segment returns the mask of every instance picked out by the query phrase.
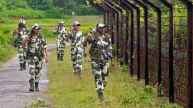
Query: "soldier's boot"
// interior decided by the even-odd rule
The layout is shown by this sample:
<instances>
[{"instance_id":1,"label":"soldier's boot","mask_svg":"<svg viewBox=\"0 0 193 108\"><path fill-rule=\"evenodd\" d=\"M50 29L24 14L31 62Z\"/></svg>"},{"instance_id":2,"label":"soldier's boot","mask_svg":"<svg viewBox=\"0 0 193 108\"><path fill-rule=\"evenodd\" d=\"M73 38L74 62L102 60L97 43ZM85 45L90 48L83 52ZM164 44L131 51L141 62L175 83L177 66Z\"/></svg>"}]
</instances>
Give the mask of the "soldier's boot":
<instances>
[{"instance_id":1,"label":"soldier's boot","mask_svg":"<svg viewBox=\"0 0 193 108\"><path fill-rule=\"evenodd\" d=\"M24 67L24 63L21 63L21 71L24 70L25 70Z\"/></svg>"},{"instance_id":2,"label":"soldier's boot","mask_svg":"<svg viewBox=\"0 0 193 108\"><path fill-rule=\"evenodd\" d=\"M20 63L20 69L18 70L22 71L23 69L23 63Z\"/></svg>"},{"instance_id":3,"label":"soldier's boot","mask_svg":"<svg viewBox=\"0 0 193 108\"><path fill-rule=\"evenodd\" d=\"M62 53L61 57L61 61L63 61L63 59L64 55Z\"/></svg>"},{"instance_id":4,"label":"soldier's boot","mask_svg":"<svg viewBox=\"0 0 193 108\"><path fill-rule=\"evenodd\" d=\"M75 68L76 64L73 64L73 72L76 76L76 66Z\"/></svg>"},{"instance_id":5,"label":"soldier's boot","mask_svg":"<svg viewBox=\"0 0 193 108\"><path fill-rule=\"evenodd\" d=\"M24 62L23 65L23 69L26 70L26 62Z\"/></svg>"},{"instance_id":6,"label":"soldier's boot","mask_svg":"<svg viewBox=\"0 0 193 108\"><path fill-rule=\"evenodd\" d=\"M30 92L34 92L34 81L35 80L31 79L29 81L30 88L29 89Z\"/></svg>"},{"instance_id":7,"label":"soldier's boot","mask_svg":"<svg viewBox=\"0 0 193 108\"><path fill-rule=\"evenodd\" d=\"M61 53L59 57L60 61L62 61L62 57Z\"/></svg>"},{"instance_id":8,"label":"soldier's boot","mask_svg":"<svg viewBox=\"0 0 193 108\"><path fill-rule=\"evenodd\" d=\"M105 81L105 75L106 74L102 73L102 80Z\"/></svg>"},{"instance_id":9,"label":"soldier's boot","mask_svg":"<svg viewBox=\"0 0 193 108\"><path fill-rule=\"evenodd\" d=\"M59 59L61 62L61 54L59 54Z\"/></svg>"},{"instance_id":10,"label":"soldier's boot","mask_svg":"<svg viewBox=\"0 0 193 108\"><path fill-rule=\"evenodd\" d=\"M103 94L104 90L104 87L102 81L98 81L97 86L98 86L96 90L99 98L101 102L102 101L104 100L104 92Z\"/></svg>"},{"instance_id":11,"label":"soldier's boot","mask_svg":"<svg viewBox=\"0 0 193 108\"><path fill-rule=\"evenodd\" d=\"M59 62L60 58L60 55L58 53L57 55L57 59Z\"/></svg>"},{"instance_id":12,"label":"soldier's boot","mask_svg":"<svg viewBox=\"0 0 193 108\"><path fill-rule=\"evenodd\" d=\"M35 91L38 92L39 92L39 82L35 82Z\"/></svg>"}]
</instances>

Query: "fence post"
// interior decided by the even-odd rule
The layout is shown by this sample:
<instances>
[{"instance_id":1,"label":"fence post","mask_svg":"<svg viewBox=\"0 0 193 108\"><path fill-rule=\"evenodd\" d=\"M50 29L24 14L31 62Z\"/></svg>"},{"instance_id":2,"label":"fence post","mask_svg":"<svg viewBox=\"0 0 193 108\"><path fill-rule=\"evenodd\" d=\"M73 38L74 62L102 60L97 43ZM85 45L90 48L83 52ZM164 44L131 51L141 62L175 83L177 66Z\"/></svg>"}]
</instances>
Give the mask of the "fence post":
<instances>
[{"instance_id":1,"label":"fence post","mask_svg":"<svg viewBox=\"0 0 193 108\"><path fill-rule=\"evenodd\" d=\"M131 32L130 39L130 74L133 75L134 74L133 67L133 55L134 49L133 45L134 37L134 12L131 6L126 3L127 2L122 1L121 4L122 6L126 8L126 10L129 10L131 16L130 19L131 17L130 23L131 21L130 29L131 27L130 32Z\"/></svg>"},{"instance_id":2,"label":"fence post","mask_svg":"<svg viewBox=\"0 0 193 108\"><path fill-rule=\"evenodd\" d=\"M173 37L174 33L173 29L174 31L173 24L173 7L171 3L170 3L166 0L162 0L160 1L169 8L169 100L172 104L174 101L174 76L173 61L174 57L173 52Z\"/></svg>"},{"instance_id":3,"label":"fence post","mask_svg":"<svg viewBox=\"0 0 193 108\"><path fill-rule=\"evenodd\" d=\"M160 7L157 6L148 0L147 1L147 3L156 11L157 15L157 30L158 30L157 34L158 38L157 37L158 40L157 41L158 45L157 43L158 49L158 54L157 52L158 56L158 61L157 68L158 66L157 70L157 74L158 88L158 96L159 96L163 95L161 93L161 87L160 87L162 83L162 79L161 64L162 66L161 61L161 47L162 49L161 44L161 36L162 38L161 30L162 32L161 27L161 15L162 15Z\"/></svg>"},{"instance_id":4,"label":"fence post","mask_svg":"<svg viewBox=\"0 0 193 108\"><path fill-rule=\"evenodd\" d=\"M145 5L144 10L144 17L145 23L144 21L145 26L144 24L145 28L145 85L149 85L149 79L148 64L148 11L147 2L148 1L144 0Z\"/></svg>"},{"instance_id":5,"label":"fence post","mask_svg":"<svg viewBox=\"0 0 193 108\"><path fill-rule=\"evenodd\" d=\"M193 51L192 47L192 43L193 29L193 21L192 23L193 17L193 7L191 2L189 2L187 3L188 19L188 86L187 84L188 88L188 108L193 108L193 89L192 85L193 87L192 76L193 76L192 71L192 49Z\"/></svg>"},{"instance_id":6,"label":"fence post","mask_svg":"<svg viewBox=\"0 0 193 108\"><path fill-rule=\"evenodd\" d=\"M123 0L136 10L136 15L137 19L136 17L137 27L137 79L140 80L140 67L141 69L140 63L141 59L140 61L140 11L139 7L135 6L135 4L133 4L130 2L126 0Z\"/></svg>"},{"instance_id":7,"label":"fence post","mask_svg":"<svg viewBox=\"0 0 193 108\"><path fill-rule=\"evenodd\" d=\"M174 77L173 62L174 57L173 54L173 9L171 4L169 9L170 13L169 17L171 18L169 18L170 22L169 29L170 27L169 33L170 31L169 47L169 98L170 102L174 102Z\"/></svg>"},{"instance_id":8,"label":"fence post","mask_svg":"<svg viewBox=\"0 0 193 108\"><path fill-rule=\"evenodd\" d=\"M161 41L162 37L161 32L162 31L161 28L161 22L162 24L161 17L161 11L158 11L157 15L158 13L157 21L158 19L158 26L157 24L158 32L158 70L157 68L158 74L158 89L159 87L161 91L162 79L162 73L161 66L162 68L161 59L161 54L162 50L161 52L162 48ZM159 96L163 95L160 93L162 92L158 90L159 94L157 95Z\"/></svg>"}]
</instances>

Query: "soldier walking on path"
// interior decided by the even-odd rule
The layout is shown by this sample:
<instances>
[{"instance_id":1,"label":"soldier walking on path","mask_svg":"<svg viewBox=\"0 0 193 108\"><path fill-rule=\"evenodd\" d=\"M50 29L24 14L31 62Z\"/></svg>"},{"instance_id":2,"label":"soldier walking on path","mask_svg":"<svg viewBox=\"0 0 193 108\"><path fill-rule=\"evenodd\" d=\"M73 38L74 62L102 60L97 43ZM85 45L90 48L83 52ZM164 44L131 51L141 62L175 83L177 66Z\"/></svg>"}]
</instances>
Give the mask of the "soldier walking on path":
<instances>
[{"instance_id":1,"label":"soldier walking on path","mask_svg":"<svg viewBox=\"0 0 193 108\"><path fill-rule=\"evenodd\" d=\"M25 23L21 22L19 22L17 30L16 29L13 33L13 43L14 45L17 49L17 54L19 61L20 69L21 71L26 69L26 47L22 46L22 42L26 39L24 38L27 38L27 29Z\"/></svg>"},{"instance_id":2,"label":"soldier walking on path","mask_svg":"<svg viewBox=\"0 0 193 108\"><path fill-rule=\"evenodd\" d=\"M67 36L66 38L67 32L65 28L63 20L58 26L57 28L59 28L57 30L58 34L56 35L58 35L56 40L57 50L57 60L59 60L63 61L64 51L65 45L65 41L67 41Z\"/></svg>"},{"instance_id":3,"label":"soldier walking on path","mask_svg":"<svg viewBox=\"0 0 193 108\"><path fill-rule=\"evenodd\" d=\"M39 25L38 24L34 24L32 27L32 29L28 36L28 37L24 42L24 43L22 44L27 45L27 54L28 64L29 72L30 76L29 83L30 86L29 91L39 91L39 84L40 76L42 68L43 61L44 59L47 64L48 60L47 49L47 44L45 40L41 34L40 33L40 29L41 29Z\"/></svg>"},{"instance_id":4,"label":"soldier walking on path","mask_svg":"<svg viewBox=\"0 0 193 108\"><path fill-rule=\"evenodd\" d=\"M72 30L70 32L68 36L71 41L71 58L73 65L73 72L79 76L80 77L82 70L83 57L84 53L84 49L83 45L84 41L83 33L80 30L80 26L81 26L79 22L78 21L74 21L72 25Z\"/></svg>"},{"instance_id":5,"label":"soldier walking on path","mask_svg":"<svg viewBox=\"0 0 193 108\"><path fill-rule=\"evenodd\" d=\"M103 24L97 24L96 29L96 31L93 31L91 35L88 36L85 40L85 45L86 47L87 43L91 44L91 47L89 53L90 53L91 61L92 71L95 81L96 86L96 90L100 99L104 98L103 97L104 85L105 75L104 77L105 71L104 73L105 67L109 59L110 56L111 58L111 54L108 54L109 49L107 48L110 48L109 43L106 41L105 40L107 36L105 36L104 29L105 25Z\"/></svg>"}]
</instances>

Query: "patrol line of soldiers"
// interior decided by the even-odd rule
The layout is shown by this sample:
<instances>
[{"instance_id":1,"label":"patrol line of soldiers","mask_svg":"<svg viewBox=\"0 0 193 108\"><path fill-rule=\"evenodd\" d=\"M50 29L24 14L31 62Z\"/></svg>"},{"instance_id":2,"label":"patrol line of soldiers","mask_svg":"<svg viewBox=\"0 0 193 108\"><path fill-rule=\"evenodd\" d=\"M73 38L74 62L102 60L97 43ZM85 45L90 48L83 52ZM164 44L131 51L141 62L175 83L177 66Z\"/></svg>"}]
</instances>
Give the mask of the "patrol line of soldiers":
<instances>
[{"instance_id":1,"label":"patrol line of soldiers","mask_svg":"<svg viewBox=\"0 0 193 108\"><path fill-rule=\"evenodd\" d=\"M24 62L21 62L20 56L19 56L20 66L21 70L26 69L24 68L26 64L27 61L28 66L27 64L27 68L30 76L29 81L29 91L33 92L35 91L39 91L39 84L40 76L42 68L43 60L47 63L48 62L47 53L47 45L46 41L43 37L40 32L41 27L37 24L34 24L29 32L28 30L27 32L26 26L26 22L24 18L22 16L20 20L19 19L18 30L14 31L14 45L18 50L18 55L20 55L22 54L20 53L24 53L22 61ZM20 49L22 49L22 52L20 52ZM26 63L25 64L22 64L22 63Z\"/></svg>"},{"instance_id":2,"label":"patrol line of soldiers","mask_svg":"<svg viewBox=\"0 0 193 108\"><path fill-rule=\"evenodd\" d=\"M78 21L74 21L72 25L72 27L71 31L67 32L66 30L64 31L66 35L65 36L66 40L70 40L71 42L71 59L73 67L73 72L79 76L81 79L82 66L83 62L83 58L85 51L84 49L89 45L90 45L90 52L89 50L91 60L92 72L92 73L94 77L96 86L96 90L99 96L102 96L103 94L104 88L106 84L106 80L105 77L108 76L109 68L109 60L111 60L112 56L112 50L111 37L109 31L110 31L109 27L104 25L105 24L97 24L96 28L90 31L87 36L84 37L82 32L80 30L80 24ZM63 24L62 22L61 25Z\"/></svg>"},{"instance_id":3,"label":"patrol line of soldiers","mask_svg":"<svg viewBox=\"0 0 193 108\"><path fill-rule=\"evenodd\" d=\"M59 50L63 50L65 45L65 41L71 40L71 57L73 69L75 74L76 74L80 77L82 71L83 57L85 52L84 51L85 47L87 47L90 43L90 52L89 50L91 61L92 71L95 81L96 86L96 90L99 95L99 96L103 95L104 88L106 84L106 82L105 78L108 74L108 70L109 66L108 62L112 57L112 51L111 38L109 32L109 27L104 25L105 24L97 24L96 28L89 32L88 36L84 37L83 34L80 30L80 24L78 21L74 21L72 25L72 29L70 31L66 31L64 24L64 22L61 22L58 27L57 46L57 58L63 60L64 51L61 55ZM22 18L20 21L19 25L18 30L15 34L16 34L15 42L18 49L21 48L25 49L26 56L24 61L27 61L28 65L28 70L31 77L29 78L30 91L39 91L39 82L43 61L44 59L47 63L48 62L47 53L47 44L40 32L41 27L37 24L34 24L32 27L30 32L27 32L27 30L25 24L26 21ZM20 38L24 35L21 32L25 31L25 38ZM61 47L61 42L63 45L63 47ZM62 55L62 58L59 56ZM18 42L16 41L19 40Z\"/></svg>"},{"instance_id":4,"label":"patrol line of soldiers","mask_svg":"<svg viewBox=\"0 0 193 108\"><path fill-rule=\"evenodd\" d=\"M80 30L80 23L78 21L74 21L72 25L72 26L69 31L67 31L64 25L64 22L62 21L58 24L57 29L57 37L56 41L57 47L57 59L59 60L63 60L64 52L65 42L69 42L70 40L71 46L71 59L73 66L72 64L73 68L73 73L79 76L80 77L82 70L82 61L84 52L84 48L83 44L84 42L84 38L83 34Z\"/></svg>"}]
</instances>

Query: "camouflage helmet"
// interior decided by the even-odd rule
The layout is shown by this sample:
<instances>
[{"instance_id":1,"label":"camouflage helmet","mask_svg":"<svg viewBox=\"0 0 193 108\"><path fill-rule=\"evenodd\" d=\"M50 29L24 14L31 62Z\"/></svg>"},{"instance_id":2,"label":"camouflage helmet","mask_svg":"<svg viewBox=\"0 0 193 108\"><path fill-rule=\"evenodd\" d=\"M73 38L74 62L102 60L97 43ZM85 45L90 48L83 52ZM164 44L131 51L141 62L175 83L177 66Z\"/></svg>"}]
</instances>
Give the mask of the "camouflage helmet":
<instances>
[{"instance_id":1,"label":"camouflage helmet","mask_svg":"<svg viewBox=\"0 0 193 108\"><path fill-rule=\"evenodd\" d=\"M97 28L104 28L105 26L106 25L102 23L98 23L100 24L97 24Z\"/></svg>"},{"instance_id":2,"label":"camouflage helmet","mask_svg":"<svg viewBox=\"0 0 193 108\"><path fill-rule=\"evenodd\" d=\"M35 24L32 26L32 30L35 29L36 30L40 30L41 29L39 25L40 24L35 23L37 24Z\"/></svg>"}]
</instances>

